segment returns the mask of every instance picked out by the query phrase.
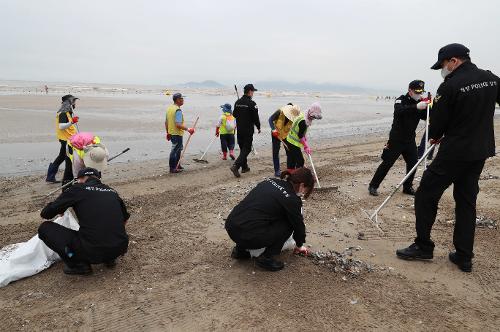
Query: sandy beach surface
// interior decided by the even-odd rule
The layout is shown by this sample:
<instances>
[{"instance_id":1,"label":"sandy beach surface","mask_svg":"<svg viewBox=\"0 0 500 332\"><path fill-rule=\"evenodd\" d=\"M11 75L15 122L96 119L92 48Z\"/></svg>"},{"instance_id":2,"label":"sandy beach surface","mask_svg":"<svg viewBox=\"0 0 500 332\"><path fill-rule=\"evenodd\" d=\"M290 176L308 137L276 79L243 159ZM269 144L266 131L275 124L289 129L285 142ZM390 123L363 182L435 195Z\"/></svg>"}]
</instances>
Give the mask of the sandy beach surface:
<instances>
[{"instance_id":1,"label":"sandy beach surface","mask_svg":"<svg viewBox=\"0 0 500 332\"><path fill-rule=\"evenodd\" d=\"M110 165L102 180L116 189L126 201L132 216L127 226L130 237L129 251L112 271L97 264L91 277L72 277L63 275L61 262L37 275L0 288L0 331L25 330L184 330L323 330L495 331L500 325L500 239L498 226L478 227L476 233L474 269L469 275L460 271L446 258L452 246L454 203L450 188L443 196L433 234L436 243L435 258L430 262L409 262L396 259L395 250L411 243L414 237L413 199L398 192L380 215L382 235L360 209L372 210L380 204L404 175L404 162L399 159L380 188L381 197L370 197L367 192L367 184L380 161L380 154L387 137L393 104L371 104L378 117L352 113L341 121L326 122L311 130L314 161L322 186L339 186L337 191L315 192L304 206L307 240L313 251L338 251L373 268L354 276L313 259L281 253L287 268L275 274L261 270L252 261L238 262L229 257L233 245L223 229L224 218L249 190L273 172L267 133L262 139L259 154L250 158L251 172L236 180L229 171L230 161L219 161L215 147L205 164L194 163L190 154L185 164L186 172L174 176L166 173L166 154L170 149L163 141L163 123L158 121L167 102L160 98L117 98L90 96L81 101L81 126L99 132L116 152L132 143L133 151L142 147L148 151L130 155ZM2 168L8 168L0 179L0 246L28 240L34 235L40 222L39 210L49 201L42 196L55 187L44 182L44 165L56 155L57 145L51 135L53 124L46 119L53 117L58 96L0 96ZM481 177L477 214L497 225L500 218L500 159L495 157L487 161ZM196 152L208 142L211 119L202 124L208 134L196 144ZM336 138L321 133L331 132L333 127L338 129ZM213 96L214 100L221 103L226 96ZM500 122L496 118L496 132L500 130ZM118 113L121 108L136 111ZM274 109L270 106L263 114L269 114Z\"/></svg>"}]
</instances>

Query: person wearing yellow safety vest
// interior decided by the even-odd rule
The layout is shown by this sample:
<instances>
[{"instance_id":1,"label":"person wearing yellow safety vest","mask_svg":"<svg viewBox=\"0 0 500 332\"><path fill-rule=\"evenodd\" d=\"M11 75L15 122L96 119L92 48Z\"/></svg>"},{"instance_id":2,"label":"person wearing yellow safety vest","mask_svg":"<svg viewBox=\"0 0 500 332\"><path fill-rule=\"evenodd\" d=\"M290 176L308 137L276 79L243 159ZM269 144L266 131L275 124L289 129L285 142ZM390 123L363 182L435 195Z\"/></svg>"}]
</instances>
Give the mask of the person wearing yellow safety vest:
<instances>
[{"instance_id":1,"label":"person wearing yellow safety vest","mask_svg":"<svg viewBox=\"0 0 500 332\"><path fill-rule=\"evenodd\" d=\"M216 136L220 137L222 154L222 160L227 160L227 155L228 149L231 160L235 160L234 151L235 141L235 137L236 121L232 113L232 106L227 103L220 106L222 110L223 114L220 116L219 121L216 127Z\"/></svg>"},{"instance_id":2,"label":"person wearing yellow safety vest","mask_svg":"<svg viewBox=\"0 0 500 332\"><path fill-rule=\"evenodd\" d=\"M101 173L107 166L107 161L109 157L109 153L104 144L103 145L99 136L95 136L91 133L85 132L80 132L69 139L68 144L68 151L70 147L73 153L68 156L72 162L72 168L73 174L78 174L83 168L90 167L96 169Z\"/></svg>"},{"instance_id":3,"label":"person wearing yellow safety vest","mask_svg":"<svg viewBox=\"0 0 500 332\"><path fill-rule=\"evenodd\" d=\"M287 171L292 173L296 169L304 166L304 159L301 151L302 147L307 154L311 154L311 150L308 144L306 136L307 129L311 126L313 119L322 119L322 113L320 103L314 102L305 113L301 113L294 121L286 139L286 143L288 148L286 152L287 156Z\"/></svg>"},{"instance_id":4,"label":"person wearing yellow safety vest","mask_svg":"<svg viewBox=\"0 0 500 332\"><path fill-rule=\"evenodd\" d=\"M194 135L195 129L193 128L189 128L184 125L184 119L182 111L180 107L184 104L184 96L180 93L175 93L173 96L173 100L174 104L170 105L167 110L165 125L166 132L166 140L172 142L172 147L169 160L170 173L178 173L183 170L182 166L177 167L183 147L183 137L184 131L188 131L189 135Z\"/></svg>"},{"instance_id":5,"label":"person wearing yellow safety vest","mask_svg":"<svg viewBox=\"0 0 500 332\"><path fill-rule=\"evenodd\" d=\"M292 126L293 122L300 114L300 106L290 103L282 107L270 116L269 120L269 124L272 131L271 135L272 139L272 151L274 168L275 176L279 178L281 174L280 170L280 166L279 153L282 142L286 139Z\"/></svg>"},{"instance_id":6,"label":"person wearing yellow safety vest","mask_svg":"<svg viewBox=\"0 0 500 332\"><path fill-rule=\"evenodd\" d=\"M76 100L80 99L70 95L66 95L62 97L62 104L56 116L56 136L60 143L60 149L59 154L55 160L51 163L49 165L46 178L46 182L52 183L56 183L58 182L55 177L62 162L65 162L65 170L63 178L63 184L73 180L72 168L70 159L66 156L67 142L70 138L78 132L76 124L80 121L78 117L73 115L73 110L76 106Z\"/></svg>"}]
</instances>

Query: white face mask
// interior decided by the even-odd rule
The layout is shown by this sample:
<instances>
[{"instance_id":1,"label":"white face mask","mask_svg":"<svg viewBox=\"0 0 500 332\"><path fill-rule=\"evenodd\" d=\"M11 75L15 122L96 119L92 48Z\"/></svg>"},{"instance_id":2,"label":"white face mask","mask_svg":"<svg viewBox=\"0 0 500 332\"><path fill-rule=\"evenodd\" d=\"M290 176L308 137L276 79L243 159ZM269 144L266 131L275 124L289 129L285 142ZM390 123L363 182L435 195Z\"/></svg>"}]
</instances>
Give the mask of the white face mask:
<instances>
[{"instance_id":1,"label":"white face mask","mask_svg":"<svg viewBox=\"0 0 500 332\"><path fill-rule=\"evenodd\" d=\"M412 93L411 98L414 99L416 101L420 101L422 98L422 94L415 94L417 93L413 94Z\"/></svg>"},{"instance_id":2,"label":"white face mask","mask_svg":"<svg viewBox=\"0 0 500 332\"><path fill-rule=\"evenodd\" d=\"M451 71L446 68L448 67L443 67L441 70L441 75L443 79L447 77L451 72Z\"/></svg>"}]
</instances>

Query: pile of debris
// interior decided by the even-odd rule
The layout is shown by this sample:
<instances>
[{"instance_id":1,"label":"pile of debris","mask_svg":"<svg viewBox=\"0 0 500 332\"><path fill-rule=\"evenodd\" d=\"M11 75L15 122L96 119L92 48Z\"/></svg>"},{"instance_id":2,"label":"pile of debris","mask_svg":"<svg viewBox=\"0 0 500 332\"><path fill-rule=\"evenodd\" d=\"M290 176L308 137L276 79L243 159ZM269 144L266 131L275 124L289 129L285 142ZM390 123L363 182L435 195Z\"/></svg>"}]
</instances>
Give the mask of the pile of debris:
<instances>
[{"instance_id":1,"label":"pile of debris","mask_svg":"<svg viewBox=\"0 0 500 332\"><path fill-rule=\"evenodd\" d=\"M487 218L483 216L480 216L476 218L476 225L478 228L482 228L497 229L497 222L494 220Z\"/></svg>"},{"instance_id":2,"label":"pile of debris","mask_svg":"<svg viewBox=\"0 0 500 332\"><path fill-rule=\"evenodd\" d=\"M350 248L345 251L341 253L336 251L332 250L325 252L317 251L319 252L313 252L309 257L312 259L314 264L319 265L326 267L336 273L343 273L347 274L352 277L356 277L362 274L373 271L373 267L369 264L365 262L352 258L352 248Z\"/></svg>"}]
</instances>

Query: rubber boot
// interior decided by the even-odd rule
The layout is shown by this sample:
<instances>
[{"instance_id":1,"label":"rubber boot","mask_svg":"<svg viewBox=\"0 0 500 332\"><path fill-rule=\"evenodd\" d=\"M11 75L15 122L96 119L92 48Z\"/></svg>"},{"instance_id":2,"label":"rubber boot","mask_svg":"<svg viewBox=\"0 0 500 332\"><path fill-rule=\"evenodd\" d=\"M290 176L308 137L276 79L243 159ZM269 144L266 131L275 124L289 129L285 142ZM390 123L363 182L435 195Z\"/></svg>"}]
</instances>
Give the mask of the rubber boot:
<instances>
[{"instance_id":1,"label":"rubber boot","mask_svg":"<svg viewBox=\"0 0 500 332\"><path fill-rule=\"evenodd\" d=\"M234 150L230 150L229 154L231 159L234 160L236 159L234 154Z\"/></svg>"},{"instance_id":2,"label":"rubber boot","mask_svg":"<svg viewBox=\"0 0 500 332\"><path fill-rule=\"evenodd\" d=\"M224 151L223 152L222 160L227 160L227 153L228 152Z\"/></svg>"},{"instance_id":3,"label":"rubber boot","mask_svg":"<svg viewBox=\"0 0 500 332\"><path fill-rule=\"evenodd\" d=\"M47 173L46 182L53 183L58 183L60 182L56 180L55 175L56 175L58 171L58 167L54 167L56 166L52 163L50 163L48 169Z\"/></svg>"}]
</instances>

